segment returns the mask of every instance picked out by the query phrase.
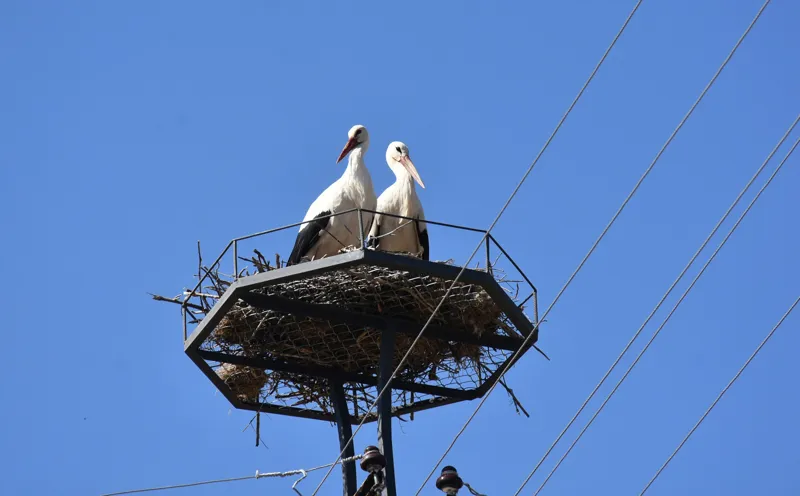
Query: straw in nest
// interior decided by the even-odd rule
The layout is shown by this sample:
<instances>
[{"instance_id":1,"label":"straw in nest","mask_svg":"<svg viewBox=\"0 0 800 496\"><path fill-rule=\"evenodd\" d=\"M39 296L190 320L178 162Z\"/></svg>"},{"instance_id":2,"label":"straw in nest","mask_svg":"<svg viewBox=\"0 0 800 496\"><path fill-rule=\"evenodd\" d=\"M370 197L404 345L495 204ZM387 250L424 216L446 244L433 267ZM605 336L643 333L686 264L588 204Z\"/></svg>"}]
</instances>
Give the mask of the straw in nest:
<instances>
[{"instance_id":1,"label":"straw in nest","mask_svg":"<svg viewBox=\"0 0 800 496\"><path fill-rule=\"evenodd\" d=\"M267 381L267 374L262 370L249 367L225 363L216 369L216 373L237 396L240 400L252 403L258 403L261 390L265 385Z\"/></svg>"},{"instance_id":2,"label":"straw in nest","mask_svg":"<svg viewBox=\"0 0 800 496\"><path fill-rule=\"evenodd\" d=\"M352 329L346 325L322 319L299 317L286 313L255 308L241 303L229 311L210 338L211 343L226 351L249 356L267 356L306 364L333 367L350 372L370 372L379 364L381 331L367 328ZM438 301L446 292L451 282L426 275L421 276L377 266L357 266L284 283L279 283L260 290L264 293L307 303L333 305L355 312L411 321L408 326L416 328L429 317ZM502 332L509 335L518 336L499 308L482 287L461 283L455 287L438 312L434 324L478 334ZM481 349L478 345L454 344L442 340L422 338L417 344L399 374L407 378L426 377L443 362L451 359L460 364L467 358L477 367L481 359ZM412 336L401 334L397 336L395 366L411 346Z\"/></svg>"}]
</instances>

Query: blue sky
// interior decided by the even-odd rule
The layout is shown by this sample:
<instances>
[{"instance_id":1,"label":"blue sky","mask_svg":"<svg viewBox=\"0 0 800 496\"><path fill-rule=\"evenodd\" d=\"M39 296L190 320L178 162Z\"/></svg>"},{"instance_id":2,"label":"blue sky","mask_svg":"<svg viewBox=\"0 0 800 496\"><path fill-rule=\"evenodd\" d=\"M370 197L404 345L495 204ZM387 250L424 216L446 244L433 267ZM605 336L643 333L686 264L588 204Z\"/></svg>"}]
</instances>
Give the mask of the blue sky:
<instances>
[{"instance_id":1,"label":"blue sky","mask_svg":"<svg viewBox=\"0 0 800 496\"><path fill-rule=\"evenodd\" d=\"M261 420L265 448L254 448L252 433L241 433L251 414L232 409L183 353L177 309L148 300L147 291L174 295L192 282L198 238L210 257L236 236L300 220L314 197L343 171L335 162L350 126L360 123L369 127L373 144L366 158L378 190L391 184L382 150L392 139L407 142L427 188L421 194L428 218L486 228L632 8L634 0L599 2L417 2L368 5L364 2L29 2L6 0L0 7L0 222L2 230L5 365L0 413L3 484L9 494L87 494L320 465L336 458L336 431L327 423L273 416ZM540 344L553 361L529 354L508 376L531 418L517 416L502 390L493 395L447 459L480 491L496 495L513 493L800 110L798 4L776 0L542 327ZM760 7L761 1L647 1L494 232L540 289L542 306L549 303ZM542 494L636 494L798 294L800 157L794 156L784 168L622 388ZM648 494L795 494L800 489L797 385L800 316L793 314ZM414 491L475 406L472 402L418 414L415 421L396 425L395 450L400 494ZM187 495L289 494L290 480L262 480L184 490ZM464 260L473 247L447 231L431 229L432 257ZM265 252L290 251L288 238L260 246ZM527 489L531 494L565 447L561 447ZM338 469L321 494L340 494ZM366 427L356 446L374 443L374 427ZM310 494L318 477L301 485Z\"/></svg>"}]
</instances>

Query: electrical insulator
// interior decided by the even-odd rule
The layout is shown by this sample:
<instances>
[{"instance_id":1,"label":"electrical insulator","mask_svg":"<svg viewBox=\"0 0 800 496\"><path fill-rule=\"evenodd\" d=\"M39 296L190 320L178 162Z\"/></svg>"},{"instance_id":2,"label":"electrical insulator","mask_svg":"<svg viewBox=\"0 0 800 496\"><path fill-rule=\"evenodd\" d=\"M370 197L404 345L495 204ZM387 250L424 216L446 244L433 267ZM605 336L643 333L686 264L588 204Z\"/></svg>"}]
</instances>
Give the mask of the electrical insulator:
<instances>
[{"instance_id":1,"label":"electrical insulator","mask_svg":"<svg viewBox=\"0 0 800 496\"><path fill-rule=\"evenodd\" d=\"M463 486L463 480L459 477L455 468L451 466L447 466L442 469L440 477L436 481L436 487L447 495L456 495Z\"/></svg>"},{"instance_id":2,"label":"electrical insulator","mask_svg":"<svg viewBox=\"0 0 800 496\"><path fill-rule=\"evenodd\" d=\"M386 459L376 446L367 446L365 450L364 455L360 463L362 470L371 473L381 472L386 466Z\"/></svg>"}]
</instances>

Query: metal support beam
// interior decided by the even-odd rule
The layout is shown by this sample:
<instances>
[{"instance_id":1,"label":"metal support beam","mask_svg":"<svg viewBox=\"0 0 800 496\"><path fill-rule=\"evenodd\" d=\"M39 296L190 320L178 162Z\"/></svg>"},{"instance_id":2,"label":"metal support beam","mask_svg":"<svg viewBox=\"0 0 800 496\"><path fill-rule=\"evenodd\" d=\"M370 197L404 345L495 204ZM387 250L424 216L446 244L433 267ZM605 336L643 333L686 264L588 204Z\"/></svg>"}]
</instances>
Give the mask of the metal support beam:
<instances>
[{"instance_id":1,"label":"metal support beam","mask_svg":"<svg viewBox=\"0 0 800 496\"><path fill-rule=\"evenodd\" d=\"M355 455L353 443L347 444L352 436L352 431L347 401L345 396L343 384L340 381L330 380L331 394L331 398L334 415L336 419L339 441L339 450L344 452L345 459ZM357 490L356 463L343 463L341 467L343 480L343 496L353 496Z\"/></svg>"},{"instance_id":2,"label":"metal support beam","mask_svg":"<svg viewBox=\"0 0 800 496\"><path fill-rule=\"evenodd\" d=\"M386 485L382 496L396 496L396 492L391 425L392 417L392 390L390 384L389 388L379 400L377 405L378 425L378 448L386 459L385 477ZM390 328L381 332L379 373L378 378L378 393L384 388L391 377L393 370L393 359L395 347L395 333Z\"/></svg>"},{"instance_id":3,"label":"metal support beam","mask_svg":"<svg viewBox=\"0 0 800 496\"><path fill-rule=\"evenodd\" d=\"M473 284L484 286L497 283L492 276L485 272L472 269L462 271L460 266L428 261L414 257L406 256L375 250L365 250L362 264L373 264L391 269L408 271L415 274L426 275L452 281L461 273L460 282L464 284Z\"/></svg>"},{"instance_id":4,"label":"metal support beam","mask_svg":"<svg viewBox=\"0 0 800 496\"><path fill-rule=\"evenodd\" d=\"M242 356L201 349L199 350L191 350L190 357L198 356L200 359L251 367L264 370L272 370L302 374L328 379L335 379L344 382L356 382L372 386L378 384L378 379L371 375L343 371L329 367L291 363L274 359ZM396 379L392 382L394 388L422 394L467 400L478 398L474 390L464 390L409 382Z\"/></svg>"},{"instance_id":5,"label":"metal support beam","mask_svg":"<svg viewBox=\"0 0 800 496\"><path fill-rule=\"evenodd\" d=\"M363 251L353 251L347 253L336 255L285 267L278 270L273 270L252 275L241 279L246 279L248 289L255 287L263 287L271 284L287 282L305 278L333 270L338 270L345 269L359 263L363 258Z\"/></svg>"}]
</instances>

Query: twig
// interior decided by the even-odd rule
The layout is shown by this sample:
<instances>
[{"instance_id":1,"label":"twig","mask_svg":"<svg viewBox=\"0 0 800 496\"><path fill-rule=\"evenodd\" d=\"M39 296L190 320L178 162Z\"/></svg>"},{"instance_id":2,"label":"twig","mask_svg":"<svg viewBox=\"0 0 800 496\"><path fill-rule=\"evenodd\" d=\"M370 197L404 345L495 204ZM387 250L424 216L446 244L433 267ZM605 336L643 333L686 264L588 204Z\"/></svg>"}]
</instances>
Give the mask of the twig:
<instances>
[{"instance_id":1,"label":"twig","mask_svg":"<svg viewBox=\"0 0 800 496\"><path fill-rule=\"evenodd\" d=\"M206 293L199 293L197 292L193 293L189 291L184 291L183 294L186 295L191 295L201 297L205 297L215 299L219 299L220 297L219 295L215 295Z\"/></svg>"},{"instance_id":2,"label":"twig","mask_svg":"<svg viewBox=\"0 0 800 496\"><path fill-rule=\"evenodd\" d=\"M198 240L197 243L198 264L198 283L201 279L202 257L201 253L201 249L200 240Z\"/></svg>"},{"instance_id":3,"label":"twig","mask_svg":"<svg viewBox=\"0 0 800 496\"><path fill-rule=\"evenodd\" d=\"M506 384L505 380L501 378L499 382L506 391L512 400L518 415L520 411L528 418L530 418L529 414L521 403L515 395L512 389ZM491 374L491 370L483 364L480 364L481 367Z\"/></svg>"},{"instance_id":4,"label":"twig","mask_svg":"<svg viewBox=\"0 0 800 496\"><path fill-rule=\"evenodd\" d=\"M150 293L148 293L155 301L162 301L169 302L181 305L185 305L188 307L204 312L206 311L206 309L198 305L186 302L185 304L182 300L176 298L170 298Z\"/></svg>"},{"instance_id":5,"label":"twig","mask_svg":"<svg viewBox=\"0 0 800 496\"><path fill-rule=\"evenodd\" d=\"M260 443L260 411L256 413L256 439L255 443L256 447L258 447Z\"/></svg>"},{"instance_id":6,"label":"twig","mask_svg":"<svg viewBox=\"0 0 800 496\"><path fill-rule=\"evenodd\" d=\"M268 267L269 263L263 255L258 249L253 250L257 257L259 262Z\"/></svg>"}]
</instances>

